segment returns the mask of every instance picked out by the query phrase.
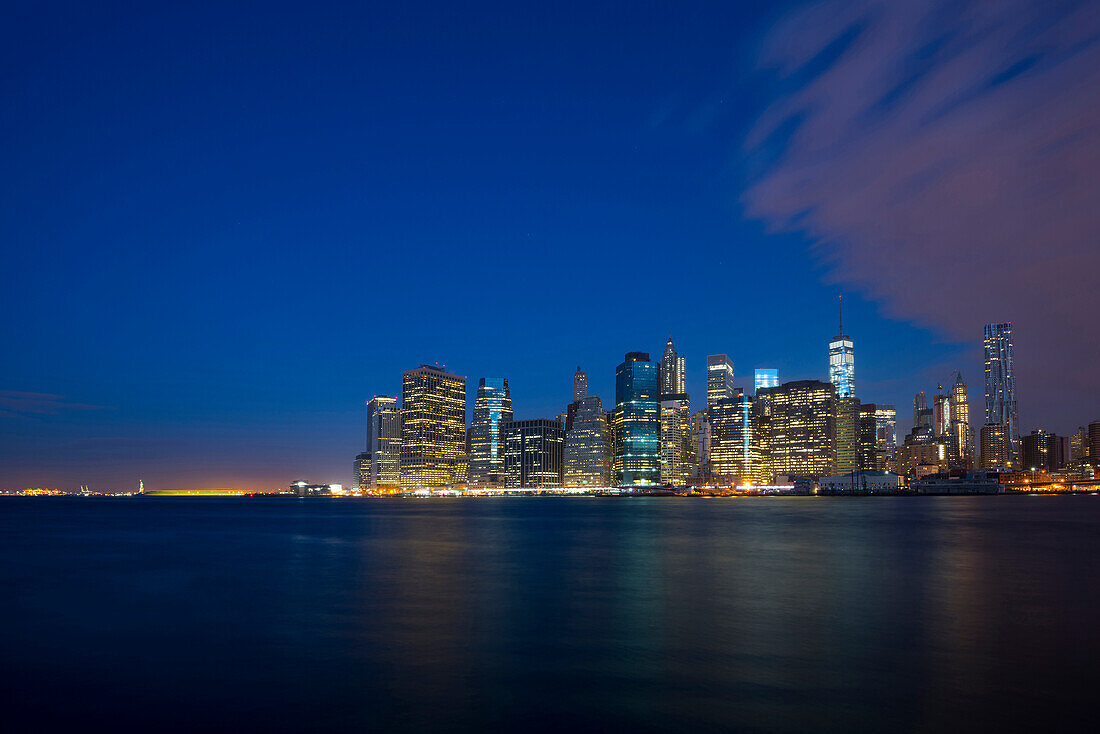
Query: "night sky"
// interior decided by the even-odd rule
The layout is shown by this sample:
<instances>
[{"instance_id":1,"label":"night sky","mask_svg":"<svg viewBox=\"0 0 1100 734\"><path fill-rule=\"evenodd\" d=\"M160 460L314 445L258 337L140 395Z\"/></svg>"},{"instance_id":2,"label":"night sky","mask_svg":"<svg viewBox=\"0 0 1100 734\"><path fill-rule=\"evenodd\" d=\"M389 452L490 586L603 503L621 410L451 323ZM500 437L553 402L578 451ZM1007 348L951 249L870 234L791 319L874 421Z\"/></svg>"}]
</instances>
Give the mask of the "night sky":
<instances>
[{"instance_id":1,"label":"night sky","mask_svg":"<svg viewBox=\"0 0 1100 734\"><path fill-rule=\"evenodd\" d=\"M837 332L836 296L844 294L846 332L856 340L856 393L865 401L897 403L900 435L909 428L913 394L964 373L976 428L983 416L982 324L1015 321L1020 427L1066 433L1100 416L1097 280L1100 264L1100 3L896 3L617 3L381 4L27 3L7 6L0 35L2 168L0 198L0 487L123 488L274 488L295 479L350 483L352 460L363 444L363 401L374 393L399 394L401 371L432 361L467 377L508 376L517 418L552 417L565 408L577 364L589 373L590 390L612 403L615 367L628 350L659 356L670 332L687 361L689 393L702 405L705 355L728 352L745 387L755 367L779 367L781 379L826 379L826 342Z\"/></svg>"}]
</instances>

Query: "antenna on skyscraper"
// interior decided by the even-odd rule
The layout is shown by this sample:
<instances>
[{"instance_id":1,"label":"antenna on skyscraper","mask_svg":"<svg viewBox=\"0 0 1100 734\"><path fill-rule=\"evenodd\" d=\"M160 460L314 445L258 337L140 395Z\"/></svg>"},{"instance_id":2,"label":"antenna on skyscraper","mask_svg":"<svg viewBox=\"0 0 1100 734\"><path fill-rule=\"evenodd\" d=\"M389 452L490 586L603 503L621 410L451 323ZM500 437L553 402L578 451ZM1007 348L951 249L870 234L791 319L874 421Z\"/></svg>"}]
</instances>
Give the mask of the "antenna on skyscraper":
<instances>
[{"instance_id":1,"label":"antenna on skyscraper","mask_svg":"<svg viewBox=\"0 0 1100 734\"><path fill-rule=\"evenodd\" d=\"M838 299L839 325L839 334L843 335L843 324L842 301L842 294L838 294Z\"/></svg>"}]
</instances>

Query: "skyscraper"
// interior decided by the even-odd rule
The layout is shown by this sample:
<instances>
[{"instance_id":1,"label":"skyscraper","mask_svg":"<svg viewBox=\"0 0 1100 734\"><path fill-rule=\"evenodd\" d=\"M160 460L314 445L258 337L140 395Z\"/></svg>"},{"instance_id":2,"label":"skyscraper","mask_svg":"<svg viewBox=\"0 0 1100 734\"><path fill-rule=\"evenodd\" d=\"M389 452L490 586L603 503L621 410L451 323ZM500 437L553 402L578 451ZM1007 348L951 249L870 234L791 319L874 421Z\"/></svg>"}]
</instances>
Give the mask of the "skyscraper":
<instances>
[{"instance_id":1,"label":"skyscraper","mask_svg":"<svg viewBox=\"0 0 1100 734\"><path fill-rule=\"evenodd\" d=\"M951 462L954 466L968 470L973 467L973 438L969 421L968 391L960 372L956 372L956 379L952 387L950 405L950 430Z\"/></svg>"},{"instance_id":2,"label":"skyscraper","mask_svg":"<svg viewBox=\"0 0 1100 734\"><path fill-rule=\"evenodd\" d=\"M829 381L835 386L838 399L855 396L854 385L854 344L851 338L843 333L842 312L842 300L841 302L840 319L838 335L829 344Z\"/></svg>"},{"instance_id":3,"label":"skyscraper","mask_svg":"<svg viewBox=\"0 0 1100 734\"><path fill-rule=\"evenodd\" d=\"M743 483L761 483L768 479L761 454L761 449L756 424L757 419L753 406L753 399L738 388L734 397L720 401L708 409L711 423L711 473L713 480L721 484L736 481Z\"/></svg>"},{"instance_id":4,"label":"skyscraper","mask_svg":"<svg viewBox=\"0 0 1100 734\"><path fill-rule=\"evenodd\" d=\"M661 364L661 389L662 401L666 395L685 394L685 359L676 352L671 335L667 341Z\"/></svg>"},{"instance_id":5,"label":"skyscraper","mask_svg":"<svg viewBox=\"0 0 1100 734\"><path fill-rule=\"evenodd\" d=\"M616 373L616 407L613 415L614 431L613 482L619 486L651 486L660 483L660 442L661 430L659 393L660 387L660 364L650 361L648 353L632 352L626 354L624 362L618 366Z\"/></svg>"},{"instance_id":6,"label":"skyscraper","mask_svg":"<svg viewBox=\"0 0 1100 734\"><path fill-rule=\"evenodd\" d=\"M536 419L507 422L503 427L505 438L505 486L515 488L549 488L562 487L564 431L561 421L549 419Z\"/></svg>"},{"instance_id":7,"label":"skyscraper","mask_svg":"<svg viewBox=\"0 0 1100 734\"><path fill-rule=\"evenodd\" d=\"M588 395L588 382L586 373L580 368L579 364L573 378L573 398L574 402L579 401Z\"/></svg>"},{"instance_id":8,"label":"skyscraper","mask_svg":"<svg viewBox=\"0 0 1100 734\"><path fill-rule=\"evenodd\" d=\"M465 463L466 403L465 377L448 373L439 367L431 365L423 365L403 373L402 412L402 434L400 454L401 488L444 487L461 480Z\"/></svg>"},{"instance_id":9,"label":"skyscraper","mask_svg":"<svg viewBox=\"0 0 1100 734\"><path fill-rule=\"evenodd\" d=\"M770 368L757 368L755 371L755 384L754 389L757 391L763 388L775 387L779 385L778 369Z\"/></svg>"},{"instance_id":10,"label":"skyscraper","mask_svg":"<svg viewBox=\"0 0 1100 734\"><path fill-rule=\"evenodd\" d=\"M997 471L1009 469L1009 442L1005 425L1000 423L987 423L981 427L980 436L980 468L987 471Z\"/></svg>"},{"instance_id":11,"label":"skyscraper","mask_svg":"<svg viewBox=\"0 0 1100 734\"><path fill-rule=\"evenodd\" d=\"M771 470L774 474L786 474L816 477L834 474L836 459L835 448L836 426L836 389L834 384L811 380L784 383L778 387L761 389L770 406L770 439L769 443Z\"/></svg>"},{"instance_id":12,"label":"skyscraper","mask_svg":"<svg viewBox=\"0 0 1100 734\"><path fill-rule=\"evenodd\" d=\"M401 420L396 398L379 395L366 402L366 451L361 454L365 462L363 466L365 482L360 483L360 491L377 491L387 489L395 489L400 486L401 474L400 466Z\"/></svg>"},{"instance_id":13,"label":"skyscraper","mask_svg":"<svg viewBox=\"0 0 1100 734\"><path fill-rule=\"evenodd\" d=\"M689 463L691 422L689 401L686 394L663 395L661 402L661 483L668 485L683 485L692 472L693 467Z\"/></svg>"},{"instance_id":14,"label":"skyscraper","mask_svg":"<svg viewBox=\"0 0 1100 734\"><path fill-rule=\"evenodd\" d=\"M734 376L734 364L726 354L708 355L707 360L707 404L708 408L721 400L730 399L735 396Z\"/></svg>"},{"instance_id":15,"label":"skyscraper","mask_svg":"<svg viewBox=\"0 0 1100 734\"><path fill-rule=\"evenodd\" d=\"M984 331L985 383L986 423L1004 426L1006 446L1006 464L1010 469L1017 465L1020 453L1019 431L1013 361L1013 328L1011 322L986 324Z\"/></svg>"},{"instance_id":16,"label":"skyscraper","mask_svg":"<svg viewBox=\"0 0 1100 734\"><path fill-rule=\"evenodd\" d=\"M609 453L610 449L607 417L599 396L587 396L576 401L571 424L565 436L563 455L563 484L567 487L601 487L609 485Z\"/></svg>"},{"instance_id":17,"label":"skyscraper","mask_svg":"<svg viewBox=\"0 0 1100 734\"><path fill-rule=\"evenodd\" d=\"M499 487L504 481L504 445L503 424L513 421L513 414L508 379L498 377L482 377L479 381L469 432L469 484L480 487Z\"/></svg>"},{"instance_id":18,"label":"skyscraper","mask_svg":"<svg viewBox=\"0 0 1100 734\"><path fill-rule=\"evenodd\" d=\"M878 404L875 411L876 431L876 460L875 469L880 470L894 470L895 466L895 451L897 446L896 407L891 404Z\"/></svg>"}]
</instances>

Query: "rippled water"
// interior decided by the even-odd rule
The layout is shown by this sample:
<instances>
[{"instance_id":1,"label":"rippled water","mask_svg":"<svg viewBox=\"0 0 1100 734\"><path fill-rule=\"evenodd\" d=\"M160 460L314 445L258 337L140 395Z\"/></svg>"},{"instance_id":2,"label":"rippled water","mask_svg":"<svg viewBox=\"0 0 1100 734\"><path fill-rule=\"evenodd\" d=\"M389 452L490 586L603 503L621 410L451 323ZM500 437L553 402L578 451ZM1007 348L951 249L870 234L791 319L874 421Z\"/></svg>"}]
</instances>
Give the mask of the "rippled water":
<instances>
[{"instance_id":1,"label":"rippled water","mask_svg":"<svg viewBox=\"0 0 1100 734\"><path fill-rule=\"evenodd\" d=\"M1100 646L1100 497L969 497L965 498L814 498L688 499L498 498L438 500L0 499L0 663L7 721L32 720L41 727L97 725L118 730L315 730L704 731L953 731L964 727L1066 730L1092 725Z\"/></svg>"}]
</instances>

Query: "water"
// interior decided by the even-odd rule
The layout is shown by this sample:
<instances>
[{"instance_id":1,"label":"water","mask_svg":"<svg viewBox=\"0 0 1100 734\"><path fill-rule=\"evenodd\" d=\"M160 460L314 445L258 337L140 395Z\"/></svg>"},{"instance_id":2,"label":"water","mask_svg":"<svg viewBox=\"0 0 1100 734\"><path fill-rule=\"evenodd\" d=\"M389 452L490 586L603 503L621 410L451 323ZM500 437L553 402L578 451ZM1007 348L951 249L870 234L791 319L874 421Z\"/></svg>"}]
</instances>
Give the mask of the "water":
<instances>
[{"instance_id":1,"label":"water","mask_svg":"<svg viewBox=\"0 0 1100 734\"><path fill-rule=\"evenodd\" d=\"M440 500L0 499L0 677L5 721L29 721L39 730L96 724L118 730L186 731L417 730L452 731L941 731L978 728L1074 730L1090 725L1100 649L1100 498L1011 496L963 498L819 498L685 499L499 498Z\"/></svg>"}]
</instances>

